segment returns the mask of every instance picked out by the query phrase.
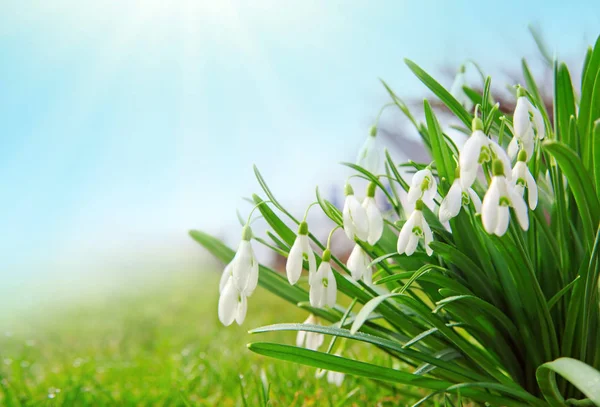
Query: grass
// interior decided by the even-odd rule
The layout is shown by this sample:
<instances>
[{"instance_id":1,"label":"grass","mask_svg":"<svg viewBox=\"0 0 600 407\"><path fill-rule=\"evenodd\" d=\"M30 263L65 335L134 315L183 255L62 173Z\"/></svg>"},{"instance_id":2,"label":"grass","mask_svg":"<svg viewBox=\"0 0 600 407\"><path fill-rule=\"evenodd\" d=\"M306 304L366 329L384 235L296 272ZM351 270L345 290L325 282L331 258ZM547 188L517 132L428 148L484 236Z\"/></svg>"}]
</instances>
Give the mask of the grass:
<instances>
[{"instance_id":1,"label":"grass","mask_svg":"<svg viewBox=\"0 0 600 407\"><path fill-rule=\"evenodd\" d=\"M398 390L365 379L347 377L340 388L328 384L325 378L315 380L315 369L265 358L247 351L245 344L256 339L246 332L250 328L278 322L301 322L307 317L304 311L288 306L275 296L261 289L251 298L247 320L243 326L222 327L217 318L218 274L207 273L183 273L117 294L94 295L84 300L44 308L13 316L12 322L2 323L0 341L0 404L8 406L134 405L191 406L262 406L268 400L270 406L312 406L365 405L398 405L403 396ZM352 347L351 352L358 352L360 359L392 366L388 358L373 348ZM295 333L279 332L261 335L261 340L294 344ZM265 387L270 391L265 399Z\"/></svg>"}]
</instances>

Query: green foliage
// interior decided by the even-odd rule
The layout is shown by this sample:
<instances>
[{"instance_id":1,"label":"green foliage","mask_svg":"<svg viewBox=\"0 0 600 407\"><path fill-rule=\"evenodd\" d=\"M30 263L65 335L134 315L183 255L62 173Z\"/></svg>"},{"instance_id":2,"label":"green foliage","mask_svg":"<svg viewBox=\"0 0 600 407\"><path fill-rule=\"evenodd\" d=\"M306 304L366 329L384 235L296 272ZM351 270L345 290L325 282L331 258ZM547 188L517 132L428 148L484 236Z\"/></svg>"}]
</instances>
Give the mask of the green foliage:
<instances>
[{"instance_id":1,"label":"green foliage","mask_svg":"<svg viewBox=\"0 0 600 407\"><path fill-rule=\"evenodd\" d=\"M355 164L346 164L360 176L376 183L390 202L397 222L387 221L383 237L374 245L359 243L373 261L378 278L373 286L351 280L347 266L335 256L337 288L346 298L334 308L307 309L330 322L331 326L283 324L254 329L253 333L292 330L306 330L344 339L344 349L359 341L378 347L400 363L397 367L384 366L340 356L299 348L292 346L261 342L248 345L253 352L296 363L429 390L431 394L420 401L443 400L449 405L460 405L466 398L475 403L502 406L522 406L599 405L600 327L599 277L600 213L600 39L587 55L580 92L575 92L567 65L554 61L554 115L550 116L526 61L522 62L528 98L539 109L546 128L546 141L538 143L529 167L541 191L537 208L529 213L530 227L524 232L512 221L507 233L500 237L487 234L473 208L465 208L449 222L453 233L448 233L429 209L423 212L434 233L432 258L419 248L411 257L396 254L395 237L406 220L397 189L409 189L392 157L386 152L385 169L393 187L386 191L380 177ZM459 152L443 131L429 102L424 102L425 123L419 123L403 101L383 82L395 105L417 129L434 160L433 173L439 178L438 191L444 197L455 175ZM287 223L299 223L279 204L256 169L258 181L270 203L257 206L272 231L285 245L275 243L281 252L287 253L296 236ZM481 94L465 87L466 94L477 103L487 133L506 147L510 137L503 137L513 118L499 119L491 93L489 76ZM405 60L410 69L468 129L474 117L438 82L411 60ZM291 287L276 273L263 267L259 283L280 297L305 308L308 295L304 285ZM234 253L206 234L192 231L192 236L224 262L230 261ZM318 204L335 225L343 224L341 212L317 193ZM310 235L315 247L325 249L321 241ZM414 168L423 169L428 163L409 163ZM478 181L473 188L480 192L486 186ZM254 203L267 202L255 195ZM363 305L361 310L353 310L355 304ZM352 308L338 305L352 302Z\"/></svg>"}]
</instances>

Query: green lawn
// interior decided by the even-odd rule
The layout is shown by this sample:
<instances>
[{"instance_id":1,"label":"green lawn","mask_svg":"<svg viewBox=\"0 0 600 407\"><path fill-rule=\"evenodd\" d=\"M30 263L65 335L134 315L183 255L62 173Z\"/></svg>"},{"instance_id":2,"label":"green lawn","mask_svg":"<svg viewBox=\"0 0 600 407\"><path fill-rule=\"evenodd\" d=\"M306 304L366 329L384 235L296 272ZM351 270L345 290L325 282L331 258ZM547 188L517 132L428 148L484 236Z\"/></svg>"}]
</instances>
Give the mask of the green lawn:
<instances>
[{"instance_id":1,"label":"green lawn","mask_svg":"<svg viewBox=\"0 0 600 407\"><path fill-rule=\"evenodd\" d=\"M260 289L250 299L248 316L243 326L222 327L217 318L218 273L180 273L180 274L115 294L90 295L87 299L14 315L11 322L2 324L0 334L0 405L161 405L256 406L264 404L262 383L268 383L270 406L281 406L393 405L404 404L399 393L386 385L347 376L341 388L328 384L325 378L315 379L315 369L267 359L251 353L244 345L253 340L269 340L291 344L295 343L295 335L290 332L251 336L246 332L250 328L277 322L302 322L307 314ZM391 364L387 357L374 348L353 347L350 351L365 360L379 359L379 363Z\"/></svg>"}]
</instances>

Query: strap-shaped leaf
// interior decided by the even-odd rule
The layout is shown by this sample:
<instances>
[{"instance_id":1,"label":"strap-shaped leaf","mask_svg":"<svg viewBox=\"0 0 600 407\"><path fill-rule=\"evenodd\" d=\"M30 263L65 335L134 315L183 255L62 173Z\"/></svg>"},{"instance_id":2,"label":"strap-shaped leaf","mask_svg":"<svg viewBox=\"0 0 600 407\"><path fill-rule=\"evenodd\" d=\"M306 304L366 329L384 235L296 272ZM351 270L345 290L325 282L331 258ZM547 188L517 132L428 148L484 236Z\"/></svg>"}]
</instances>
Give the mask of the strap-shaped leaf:
<instances>
[{"instance_id":1,"label":"strap-shaped leaf","mask_svg":"<svg viewBox=\"0 0 600 407\"><path fill-rule=\"evenodd\" d=\"M597 406L600 406L600 372L588 365L578 360L570 358L563 357L539 366L536 372L536 376L541 392L552 407L560 407L565 406L565 401L558 388L556 381L556 374L560 375L576 387Z\"/></svg>"}]
</instances>

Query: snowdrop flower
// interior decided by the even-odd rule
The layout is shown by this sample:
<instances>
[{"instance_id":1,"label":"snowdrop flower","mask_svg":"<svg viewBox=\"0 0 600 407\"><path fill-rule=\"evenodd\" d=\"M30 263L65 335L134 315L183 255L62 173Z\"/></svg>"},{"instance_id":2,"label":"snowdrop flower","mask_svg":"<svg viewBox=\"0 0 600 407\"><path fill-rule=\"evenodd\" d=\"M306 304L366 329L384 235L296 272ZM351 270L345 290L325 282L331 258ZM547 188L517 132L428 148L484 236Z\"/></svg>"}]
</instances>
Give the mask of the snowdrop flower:
<instances>
[{"instance_id":1,"label":"snowdrop flower","mask_svg":"<svg viewBox=\"0 0 600 407\"><path fill-rule=\"evenodd\" d=\"M235 320L240 325L242 324L245 318L247 310L247 296L243 293L237 290L235 285L233 276L229 276L226 281L221 291L218 306L218 316L223 325L228 326Z\"/></svg>"},{"instance_id":2,"label":"snowdrop flower","mask_svg":"<svg viewBox=\"0 0 600 407\"><path fill-rule=\"evenodd\" d=\"M466 84L465 71L466 70L464 65L462 65L459 70L450 89L450 93L467 111L471 111L473 107L473 103L472 101L465 92L463 88Z\"/></svg>"},{"instance_id":3,"label":"snowdrop flower","mask_svg":"<svg viewBox=\"0 0 600 407\"><path fill-rule=\"evenodd\" d=\"M528 138L536 138L540 140L545 139L545 127L542 115L538 109L529 101L523 88L519 87L517 94L517 101L513 118L515 137L521 140Z\"/></svg>"},{"instance_id":4,"label":"snowdrop flower","mask_svg":"<svg viewBox=\"0 0 600 407\"><path fill-rule=\"evenodd\" d=\"M314 253L310 246L308 235L308 224L304 221L299 224L298 234L290 250L286 264L286 272L289 283L293 285L299 280L303 267L303 261L306 260L309 266L309 277L316 272L316 262Z\"/></svg>"},{"instance_id":5,"label":"snowdrop flower","mask_svg":"<svg viewBox=\"0 0 600 407\"><path fill-rule=\"evenodd\" d=\"M298 331L296 341L296 347L305 347L306 349L315 350L315 351L323 344L324 340L324 335L320 333L304 331ZM319 325L319 320L314 314L310 314L308 318L304 322L304 324Z\"/></svg>"},{"instance_id":6,"label":"snowdrop flower","mask_svg":"<svg viewBox=\"0 0 600 407\"><path fill-rule=\"evenodd\" d=\"M448 221L452 218L458 215L462 206L467 206L472 201L477 214L481 209L481 201L479 197L472 188L464 188L460 180L460 170L457 170L457 176L454 181L447 194L440 204L439 213L439 218L441 223L444 223Z\"/></svg>"},{"instance_id":7,"label":"snowdrop flower","mask_svg":"<svg viewBox=\"0 0 600 407\"><path fill-rule=\"evenodd\" d=\"M368 232L367 241L370 245L374 245L380 239L383 232L383 218L374 198L376 187L375 183L371 182L368 187L367 191L367 195L363 201L362 206L365 209L368 226Z\"/></svg>"},{"instance_id":8,"label":"snowdrop flower","mask_svg":"<svg viewBox=\"0 0 600 407\"><path fill-rule=\"evenodd\" d=\"M517 192L523 197L525 187L527 188L528 194L528 203L531 210L536 209L538 198L538 192L537 185L534 178L530 172L526 164L526 159L527 155L525 151L521 150L519 154L517 162L512 170L512 179L513 177L512 185Z\"/></svg>"},{"instance_id":9,"label":"snowdrop flower","mask_svg":"<svg viewBox=\"0 0 600 407\"><path fill-rule=\"evenodd\" d=\"M347 260L347 266L351 273L352 278L356 281L362 279L366 284L371 285L372 283L372 278L373 266L369 267L370 259L366 253L360 245L356 244Z\"/></svg>"},{"instance_id":10,"label":"snowdrop flower","mask_svg":"<svg viewBox=\"0 0 600 407\"><path fill-rule=\"evenodd\" d=\"M459 162L460 170L460 177L463 188L470 188L476 179L478 170L480 165L493 159L498 159L503 163L505 168L510 168L510 159L506 153L497 143L486 136L483 132L483 124L480 118L474 118L472 127L473 133L465 143L460 152Z\"/></svg>"},{"instance_id":11,"label":"snowdrop flower","mask_svg":"<svg viewBox=\"0 0 600 407\"><path fill-rule=\"evenodd\" d=\"M232 262L228 264L227 264L224 270L223 271L220 281L219 288L219 293L222 293L227 283L232 276Z\"/></svg>"},{"instance_id":12,"label":"snowdrop flower","mask_svg":"<svg viewBox=\"0 0 600 407\"><path fill-rule=\"evenodd\" d=\"M346 198L343 210L343 224L346 235L350 240L354 240L355 237L363 241L367 241L369 234L369 222L366 211L354 195L354 192L350 184L346 184L345 191Z\"/></svg>"},{"instance_id":13,"label":"snowdrop flower","mask_svg":"<svg viewBox=\"0 0 600 407\"><path fill-rule=\"evenodd\" d=\"M346 374L342 373L323 369L318 369L315 375L316 378L319 379L326 375L328 383L336 385L338 387L340 387ZM335 356L341 356L341 353L339 351L335 353Z\"/></svg>"},{"instance_id":14,"label":"snowdrop flower","mask_svg":"<svg viewBox=\"0 0 600 407\"><path fill-rule=\"evenodd\" d=\"M232 261L231 266L232 280L238 292L242 293L246 296L250 296L256 287L258 282L258 273L259 267L251 244L252 232L249 226L246 225L242 230L242 238L237 251Z\"/></svg>"},{"instance_id":15,"label":"snowdrop flower","mask_svg":"<svg viewBox=\"0 0 600 407\"><path fill-rule=\"evenodd\" d=\"M432 232L423 215L422 211L424 204L422 200L418 200L415 205L415 209L401 229L397 244L397 250L400 255L404 253L409 256L414 253L418 244L419 240L424 239L424 244L427 255L431 256L434 251L428 246L433 240Z\"/></svg>"},{"instance_id":16,"label":"snowdrop flower","mask_svg":"<svg viewBox=\"0 0 600 407\"><path fill-rule=\"evenodd\" d=\"M430 169L426 167L425 169L417 171L412 178L407 197L407 208L409 212L411 211L417 201L418 200L422 200L430 206L432 204L437 192L437 183Z\"/></svg>"},{"instance_id":17,"label":"snowdrop flower","mask_svg":"<svg viewBox=\"0 0 600 407\"><path fill-rule=\"evenodd\" d=\"M317 308L321 308L325 306L334 307L336 302L337 284L330 265L331 253L329 249L326 249L323 253L321 265L320 264L314 277L309 282L310 286L309 297L311 306Z\"/></svg>"},{"instance_id":18,"label":"snowdrop flower","mask_svg":"<svg viewBox=\"0 0 600 407\"><path fill-rule=\"evenodd\" d=\"M339 387L341 386L345 376L344 373L332 371L328 371L327 374L327 380L329 384L333 384Z\"/></svg>"},{"instance_id":19,"label":"snowdrop flower","mask_svg":"<svg viewBox=\"0 0 600 407\"><path fill-rule=\"evenodd\" d=\"M529 225L527 207L523 198L512 186L508 181L504 175L504 167L501 161L495 160L492 165L493 169L493 177L488 190L484 197L482 205L482 223L487 233L499 236L504 235L507 230L510 218L509 207L513 207L520 225L523 230L527 230Z\"/></svg>"},{"instance_id":20,"label":"snowdrop flower","mask_svg":"<svg viewBox=\"0 0 600 407\"><path fill-rule=\"evenodd\" d=\"M369 134L364 144L360 150L356 162L357 164L373 174L377 174L379 167L379 155L375 145L376 140L377 130L376 126L372 126L369 130Z\"/></svg>"}]
</instances>

